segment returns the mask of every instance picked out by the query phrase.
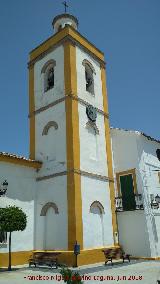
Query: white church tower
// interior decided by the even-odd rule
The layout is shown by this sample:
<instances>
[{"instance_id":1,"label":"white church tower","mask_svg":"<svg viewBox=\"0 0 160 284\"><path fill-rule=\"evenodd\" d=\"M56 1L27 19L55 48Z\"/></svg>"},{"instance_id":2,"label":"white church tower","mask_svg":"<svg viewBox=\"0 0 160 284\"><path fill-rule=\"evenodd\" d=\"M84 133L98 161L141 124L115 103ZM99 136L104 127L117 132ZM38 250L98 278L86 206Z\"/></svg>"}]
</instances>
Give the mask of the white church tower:
<instances>
[{"instance_id":1,"label":"white church tower","mask_svg":"<svg viewBox=\"0 0 160 284\"><path fill-rule=\"evenodd\" d=\"M43 167L37 172L36 186L35 229L34 250L57 250L62 252L60 259L73 266L75 260L73 252L74 245L76 241L80 244L81 252L78 258L78 265L103 261L102 247L114 246L118 243L116 218L114 200L114 186L108 108L106 89L105 63L103 53L78 32L78 21L73 15L65 14L56 16L53 21L54 35L30 52L29 73L30 123L30 159L43 161Z\"/></svg>"}]
</instances>

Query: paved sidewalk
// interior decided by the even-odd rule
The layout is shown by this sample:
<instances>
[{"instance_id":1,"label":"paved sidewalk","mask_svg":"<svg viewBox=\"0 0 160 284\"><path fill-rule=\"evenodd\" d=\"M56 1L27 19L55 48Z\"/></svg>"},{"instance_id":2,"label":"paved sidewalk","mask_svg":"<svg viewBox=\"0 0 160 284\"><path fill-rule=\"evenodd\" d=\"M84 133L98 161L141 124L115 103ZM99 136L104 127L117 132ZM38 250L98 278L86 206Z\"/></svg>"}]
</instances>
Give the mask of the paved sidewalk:
<instances>
[{"instance_id":1,"label":"paved sidewalk","mask_svg":"<svg viewBox=\"0 0 160 284\"><path fill-rule=\"evenodd\" d=\"M117 283L122 284L131 284L135 283L140 284L156 284L158 279L160 279L160 261L134 261L132 260L130 264L128 263L123 264L119 262L114 264L112 267L109 263L106 267L104 264L91 265L83 266L77 269L84 278L84 284L97 284L102 283L109 284L113 284ZM32 281L32 283L51 283L53 284L64 283L64 281L60 279L62 277L59 273L60 270L53 269L53 270L46 268L31 268L25 267L21 268L17 267L10 272L0 270L0 284L26 284Z\"/></svg>"}]
</instances>

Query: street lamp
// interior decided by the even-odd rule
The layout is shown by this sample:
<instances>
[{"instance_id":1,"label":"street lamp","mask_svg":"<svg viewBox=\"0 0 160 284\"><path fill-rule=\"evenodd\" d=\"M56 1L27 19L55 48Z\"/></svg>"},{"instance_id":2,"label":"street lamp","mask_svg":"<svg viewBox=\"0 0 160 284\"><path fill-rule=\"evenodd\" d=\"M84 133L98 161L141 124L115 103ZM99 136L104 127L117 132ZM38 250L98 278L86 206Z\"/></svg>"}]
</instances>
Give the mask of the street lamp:
<instances>
[{"instance_id":1,"label":"street lamp","mask_svg":"<svg viewBox=\"0 0 160 284\"><path fill-rule=\"evenodd\" d=\"M0 187L0 196L6 195L5 194L7 190L8 184L7 180L5 180Z\"/></svg>"}]
</instances>

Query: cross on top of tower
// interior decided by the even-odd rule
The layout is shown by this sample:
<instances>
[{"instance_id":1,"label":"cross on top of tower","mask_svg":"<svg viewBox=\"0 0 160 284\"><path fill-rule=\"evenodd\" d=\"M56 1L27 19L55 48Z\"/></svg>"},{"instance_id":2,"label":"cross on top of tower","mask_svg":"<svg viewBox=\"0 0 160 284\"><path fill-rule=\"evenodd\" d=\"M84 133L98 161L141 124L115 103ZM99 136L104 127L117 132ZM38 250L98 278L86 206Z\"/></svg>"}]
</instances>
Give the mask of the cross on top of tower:
<instances>
[{"instance_id":1,"label":"cross on top of tower","mask_svg":"<svg viewBox=\"0 0 160 284\"><path fill-rule=\"evenodd\" d=\"M63 4L65 9L65 13L67 13L67 8L70 6L68 6L66 1L62 2L62 4Z\"/></svg>"}]
</instances>

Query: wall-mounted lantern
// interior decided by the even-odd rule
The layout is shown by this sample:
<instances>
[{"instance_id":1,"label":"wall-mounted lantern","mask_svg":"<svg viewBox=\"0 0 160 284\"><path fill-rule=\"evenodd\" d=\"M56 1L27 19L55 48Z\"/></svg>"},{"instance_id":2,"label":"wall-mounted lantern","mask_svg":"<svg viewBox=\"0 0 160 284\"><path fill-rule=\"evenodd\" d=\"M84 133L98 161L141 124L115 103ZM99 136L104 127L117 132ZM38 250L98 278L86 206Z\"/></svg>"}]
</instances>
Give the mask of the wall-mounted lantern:
<instances>
[{"instance_id":1,"label":"wall-mounted lantern","mask_svg":"<svg viewBox=\"0 0 160 284\"><path fill-rule=\"evenodd\" d=\"M6 192L8 187L8 183L6 179L1 185L0 188L0 196L6 195L5 194Z\"/></svg>"},{"instance_id":2,"label":"wall-mounted lantern","mask_svg":"<svg viewBox=\"0 0 160 284\"><path fill-rule=\"evenodd\" d=\"M80 253L80 246L77 242L77 240L74 246L74 253L76 257L76 263L75 267L78 267L77 262L77 257Z\"/></svg>"}]
</instances>

